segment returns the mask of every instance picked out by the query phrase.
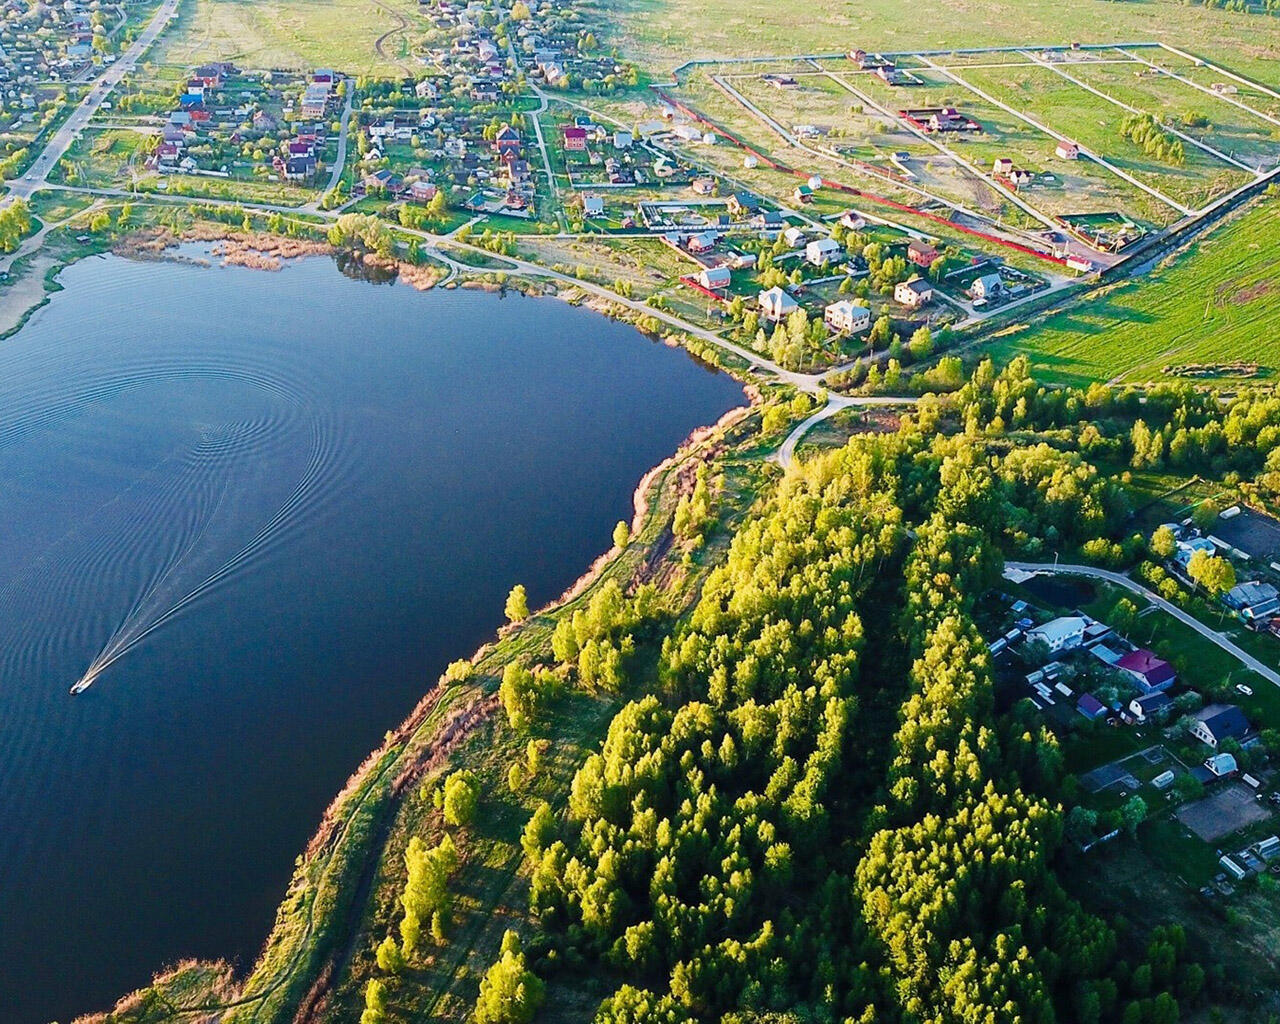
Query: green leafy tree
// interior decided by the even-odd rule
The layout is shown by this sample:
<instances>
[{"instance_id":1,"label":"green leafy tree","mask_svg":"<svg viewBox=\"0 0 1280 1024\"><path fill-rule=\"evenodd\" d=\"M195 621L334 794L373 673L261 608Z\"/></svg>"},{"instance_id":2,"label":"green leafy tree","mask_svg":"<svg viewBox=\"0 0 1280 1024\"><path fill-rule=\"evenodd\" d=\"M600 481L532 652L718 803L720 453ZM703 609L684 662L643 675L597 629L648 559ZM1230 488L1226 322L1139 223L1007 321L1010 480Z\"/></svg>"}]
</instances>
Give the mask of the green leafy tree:
<instances>
[{"instance_id":1,"label":"green leafy tree","mask_svg":"<svg viewBox=\"0 0 1280 1024\"><path fill-rule=\"evenodd\" d=\"M1153 554L1164 560L1172 558L1176 550L1177 542L1173 529L1167 525L1162 525L1153 532L1150 542L1150 547Z\"/></svg>"},{"instance_id":2,"label":"green leafy tree","mask_svg":"<svg viewBox=\"0 0 1280 1024\"><path fill-rule=\"evenodd\" d=\"M516 584L510 592L506 600L504 611L507 618L511 623L518 623L528 618L530 613L527 598L526 588L521 584Z\"/></svg>"},{"instance_id":3,"label":"green leafy tree","mask_svg":"<svg viewBox=\"0 0 1280 1024\"><path fill-rule=\"evenodd\" d=\"M544 998L544 988L540 980L528 969L518 936L514 931L508 930L503 937L500 958L491 966L482 980L475 1010L476 1024L529 1024Z\"/></svg>"},{"instance_id":4,"label":"green leafy tree","mask_svg":"<svg viewBox=\"0 0 1280 1024\"><path fill-rule=\"evenodd\" d=\"M1196 551L1192 556L1187 566L1187 574L1196 583L1203 587L1212 595L1217 595L1229 590L1236 585L1236 576L1233 566L1227 559L1205 551Z\"/></svg>"},{"instance_id":5,"label":"green leafy tree","mask_svg":"<svg viewBox=\"0 0 1280 1024\"><path fill-rule=\"evenodd\" d=\"M473 819L478 805L479 793L479 782L470 770L463 769L454 772L446 779L443 789L443 813L446 821L453 825L461 827L470 824Z\"/></svg>"}]
</instances>

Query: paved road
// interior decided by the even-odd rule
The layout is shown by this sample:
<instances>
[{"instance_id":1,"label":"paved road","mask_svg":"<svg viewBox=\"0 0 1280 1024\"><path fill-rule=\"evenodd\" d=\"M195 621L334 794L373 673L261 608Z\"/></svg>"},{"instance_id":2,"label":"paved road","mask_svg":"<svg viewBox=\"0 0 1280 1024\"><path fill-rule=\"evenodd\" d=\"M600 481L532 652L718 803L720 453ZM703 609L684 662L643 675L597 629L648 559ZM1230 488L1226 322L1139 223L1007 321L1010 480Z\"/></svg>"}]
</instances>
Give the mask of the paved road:
<instances>
[{"instance_id":1,"label":"paved road","mask_svg":"<svg viewBox=\"0 0 1280 1024\"><path fill-rule=\"evenodd\" d=\"M27 199L47 184L48 176L122 79L134 69L139 60L159 36L176 11L179 0L165 0L143 31L124 53L97 78L87 95L52 136L29 169L23 176L10 183L10 191L6 201L16 198Z\"/></svg>"},{"instance_id":2,"label":"paved road","mask_svg":"<svg viewBox=\"0 0 1280 1024\"><path fill-rule=\"evenodd\" d=\"M1006 568L1032 573L1080 575L1113 583L1141 596L1178 620L1238 660L1247 667L1273 684L1280 687L1280 674L1242 649L1221 633L1212 629L1191 615L1124 575L1095 567L1070 564L1007 562Z\"/></svg>"},{"instance_id":3,"label":"paved road","mask_svg":"<svg viewBox=\"0 0 1280 1024\"><path fill-rule=\"evenodd\" d=\"M843 410L852 408L913 406L919 400L913 397L881 396L844 396L832 394L828 398L827 404L796 426L787 437L777 452L770 456L770 460L785 469L792 464L796 447L802 438L816 425Z\"/></svg>"}]
</instances>

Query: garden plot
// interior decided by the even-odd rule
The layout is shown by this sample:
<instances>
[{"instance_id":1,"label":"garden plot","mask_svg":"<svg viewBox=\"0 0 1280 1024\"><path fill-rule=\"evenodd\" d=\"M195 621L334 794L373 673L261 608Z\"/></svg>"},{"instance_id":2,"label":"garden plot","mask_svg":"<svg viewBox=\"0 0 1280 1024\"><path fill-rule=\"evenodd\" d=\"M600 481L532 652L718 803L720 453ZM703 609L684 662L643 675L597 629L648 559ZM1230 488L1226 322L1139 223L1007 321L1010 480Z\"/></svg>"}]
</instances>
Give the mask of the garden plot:
<instances>
[{"instance_id":1,"label":"garden plot","mask_svg":"<svg viewBox=\"0 0 1280 1024\"><path fill-rule=\"evenodd\" d=\"M1180 808L1177 813L1178 820L1205 842L1212 842L1266 819L1271 815L1258 801L1255 792L1241 783L1230 783L1209 796Z\"/></svg>"}]
</instances>

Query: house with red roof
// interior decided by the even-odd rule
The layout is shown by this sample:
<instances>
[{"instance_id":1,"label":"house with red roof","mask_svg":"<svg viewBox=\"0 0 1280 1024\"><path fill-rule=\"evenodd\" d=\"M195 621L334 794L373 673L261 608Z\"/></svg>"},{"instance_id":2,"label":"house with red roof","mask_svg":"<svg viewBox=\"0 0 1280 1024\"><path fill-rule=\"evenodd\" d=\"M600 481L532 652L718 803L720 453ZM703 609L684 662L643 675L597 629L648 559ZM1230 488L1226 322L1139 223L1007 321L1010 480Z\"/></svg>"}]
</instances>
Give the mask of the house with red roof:
<instances>
[{"instance_id":1,"label":"house with red roof","mask_svg":"<svg viewBox=\"0 0 1280 1024\"><path fill-rule=\"evenodd\" d=\"M586 129L578 126L566 126L563 130L564 150L580 152L587 150L588 133Z\"/></svg>"},{"instance_id":2,"label":"house with red roof","mask_svg":"<svg viewBox=\"0 0 1280 1024\"><path fill-rule=\"evenodd\" d=\"M1138 649L1126 654L1116 662L1116 667L1127 673L1144 693L1166 691L1176 682L1176 674L1171 665L1148 650Z\"/></svg>"}]
</instances>

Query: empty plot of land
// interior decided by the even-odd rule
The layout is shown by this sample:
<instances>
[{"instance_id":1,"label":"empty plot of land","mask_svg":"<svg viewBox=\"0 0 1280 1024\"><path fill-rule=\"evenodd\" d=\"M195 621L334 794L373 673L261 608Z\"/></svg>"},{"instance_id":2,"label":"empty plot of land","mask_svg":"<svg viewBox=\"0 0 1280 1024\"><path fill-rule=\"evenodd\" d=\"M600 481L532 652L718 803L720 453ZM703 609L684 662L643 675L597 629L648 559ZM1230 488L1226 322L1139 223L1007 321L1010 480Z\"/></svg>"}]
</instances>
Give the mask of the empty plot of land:
<instances>
[{"instance_id":1,"label":"empty plot of land","mask_svg":"<svg viewBox=\"0 0 1280 1024\"><path fill-rule=\"evenodd\" d=\"M1047 127L1075 141L1170 200L1197 209L1250 180L1250 174L1224 162L1189 143L1185 145L1185 163L1180 166L1145 153L1142 148L1120 132L1129 110L1083 88L1049 68L1040 66L1003 69L965 69L963 79ZM1074 76L1080 69L1073 66L1067 71Z\"/></svg>"},{"instance_id":2,"label":"empty plot of land","mask_svg":"<svg viewBox=\"0 0 1280 1024\"><path fill-rule=\"evenodd\" d=\"M1043 377L1079 385L1093 381L1141 382L1173 377L1203 381L1237 382L1243 378L1273 378L1280 370L1280 338L1272 328L1280 301L1280 284L1275 275L1275 253L1280 245L1280 204L1266 198L1247 213L1221 225L1166 266L1159 267L1148 276L1115 286L1046 319L1043 323L996 340L992 352L1002 361L1024 352Z\"/></svg>"},{"instance_id":3,"label":"empty plot of land","mask_svg":"<svg viewBox=\"0 0 1280 1024\"><path fill-rule=\"evenodd\" d=\"M1105 64L1072 69L1074 76L1130 106L1145 111L1170 124L1185 135L1257 170L1270 170L1280 159L1280 139L1272 137L1275 125L1226 100L1223 96L1205 92L1143 64L1127 65Z\"/></svg>"},{"instance_id":4,"label":"empty plot of land","mask_svg":"<svg viewBox=\"0 0 1280 1024\"><path fill-rule=\"evenodd\" d=\"M1280 520L1244 508L1240 514L1229 519L1220 519L1213 525L1212 534L1258 560L1280 560Z\"/></svg>"},{"instance_id":5,"label":"empty plot of land","mask_svg":"<svg viewBox=\"0 0 1280 1024\"><path fill-rule=\"evenodd\" d=\"M399 76L405 73L397 61L381 56L375 46L379 38L398 25L397 12L414 27L425 24L416 4L387 0L377 6L368 0L194 0L182 6L176 27L163 37L155 55L158 61L188 66L210 59L231 59L247 67L307 69L327 67L354 73L372 73Z\"/></svg>"},{"instance_id":6,"label":"empty plot of land","mask_svg":"<svg viewBox=\"0 0 1280 1024\"><path fill-rule=\"evenodd\" d=\"M1206 798L1184 806L1177 812L1177 818L1203 841L1212 842L1269 817L1269 813L1256 798L1254 791L1240 783L1230 783Z\"/></svg>"}]
</instances>

